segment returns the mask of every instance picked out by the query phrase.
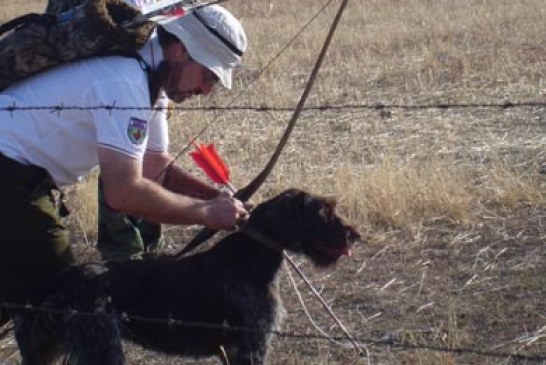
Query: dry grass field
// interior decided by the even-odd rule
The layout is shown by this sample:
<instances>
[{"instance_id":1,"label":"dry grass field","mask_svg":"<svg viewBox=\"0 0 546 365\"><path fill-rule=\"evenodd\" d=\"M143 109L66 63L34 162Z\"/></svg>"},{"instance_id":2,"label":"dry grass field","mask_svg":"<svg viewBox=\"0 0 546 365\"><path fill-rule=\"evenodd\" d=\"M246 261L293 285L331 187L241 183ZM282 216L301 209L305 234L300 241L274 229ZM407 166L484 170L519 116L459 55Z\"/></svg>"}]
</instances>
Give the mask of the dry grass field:
<instances>
[{"instance_id":1,"label":"dry grass field","mask_svg":"<svg viewBox=\"0 0 546 365\"><path fill-rule=\"evenodd\" d=\"M386 104L386 109L350 108L305 111L300 118L289 143L272 175L253 200L257 202L289 187L305 188L315 193L336 196L345 215L357 225L365 240L350 257L328 271L315 271L303 259L300 266L367 352L356 363L380 365L546 364L546 107L524 107L418 108L414 106L463 103L480 104L528 101L546 102L546 8L544 0L351 0L306 106ZM214 143L230 167L235 186L243 186L264 167L291 115L290 111L202 111L183 108L233 105L293 108L298 101L340 1L335 1L262 73L263 68L326 2L314 0L268 1L230 0L224 4L244 21L250 44L244 67L238 71L233 92L217 90L211 98L192 100L176 110L171 122L173 152L180 151L199 130L210 124L200 141ZM353 355L342 334L298 277L294 277L305 309L287 275L283 273L282 288L287 314L281 333L274 337L270 364L345 364ZM93 257L96 238L95 182L93 177L70 192L71 213L68 223L84 259ZM127 344L128 363L136 365L197 363L192 360L167 357ZM29 11L42 10L45 1L0 1L0 22ZM170 250L178 248L190 238L195 228L165 227ZM0 365L18 364L18 355L10 334L0 340ZM321 329L339 340L329 340L310 322L307 311ZM178 162L195 171L186 153ZM522 357L502 356L511 353Z\"/></svg>"}]
</instances>

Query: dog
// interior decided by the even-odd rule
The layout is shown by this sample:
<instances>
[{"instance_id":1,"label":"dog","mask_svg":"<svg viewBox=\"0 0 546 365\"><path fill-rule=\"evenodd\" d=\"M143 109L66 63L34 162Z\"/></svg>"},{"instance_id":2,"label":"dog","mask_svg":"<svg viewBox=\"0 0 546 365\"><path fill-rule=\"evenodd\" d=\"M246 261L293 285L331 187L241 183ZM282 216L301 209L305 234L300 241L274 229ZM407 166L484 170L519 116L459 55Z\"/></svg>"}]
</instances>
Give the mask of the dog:
<instances>
[{"instance_id":1,"label":"dog","mask_svg":"<svg viewBox=\"0 0 546 365\"><path fill-rule=\"evenodd\" d=\"M281 319L282 305L279 297L278 276L283 259L283 250L306 255L317 267L326 267L335 263L341 256L350 254L350 250L360 238L359 233L335 213L335 200L316 196L297 189L290 189L259 205L254 209L245 227L251 227L277 246L265 245L245 233L245 229L229 234L209 250L181 258L166 255L142 260L84 264L72 267L62 275L48 297L40 306L43 310L29 310L15 316L15 334L24 365L51 365L59 356L67 355L69 364L86 365L116 365L125 363L121 340L122 337L149 349L169 354L194 357L217 356L223 364L238 365L257 365L266 363L267 350L272 331L278 328Z\"/></svg>"}]
</instances>

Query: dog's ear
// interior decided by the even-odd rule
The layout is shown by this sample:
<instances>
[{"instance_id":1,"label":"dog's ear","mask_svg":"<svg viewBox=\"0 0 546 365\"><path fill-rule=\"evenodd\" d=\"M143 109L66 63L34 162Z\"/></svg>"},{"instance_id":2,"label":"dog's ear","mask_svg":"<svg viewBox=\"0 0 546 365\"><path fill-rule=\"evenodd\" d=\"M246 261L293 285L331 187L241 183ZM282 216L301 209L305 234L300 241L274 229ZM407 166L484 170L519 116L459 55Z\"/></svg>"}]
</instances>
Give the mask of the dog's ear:
<instances>
[{"instance_id":1,"label":"dog's ear","mask_svg":"<svg viewBox=\"0 0 546 365\"><path fill-rule=\"evenodd\" d=\"M303 217L302 210L306 204L310 203L307 199L310 195L298 189L291 188L285 191L265 202L258 205L252 212L249 222L253 226L271 234L276 234L289 229L289 227L296 226L295 224L287 225L287 222L294 223L299 221Z\"/></svg>"},{"instance_id":2,"label":"dog's ear","mask_svg":"<svg viewBox=\"0 0 546 365\"><path fill-rule=\"evenodd\" d=\"M335 209L336 211L337 202L335 198L331 197L319 197L297 189L290 189L290 197L299 203L295 205L300 208L299 214L302 218L312 216L316 214L324 220L324 222L331 222L336 216Z\"/></svg>"},{"instance_id":3,"label":"dog's ear","mask_svg":"<svg viewBox=\"0 0 546 365\"><path fill-rule=\"evenodd\" d=\"M324 204L323 202L324 198L319 198L315 196L303 191L299 191L294 198L297 203L295 205L299 211L298 213L303 217L308 217L312 215L308 213L317 213L322 216L326 217L328 215L327 208L323 213Z\"/></svg>"}]
</instances>

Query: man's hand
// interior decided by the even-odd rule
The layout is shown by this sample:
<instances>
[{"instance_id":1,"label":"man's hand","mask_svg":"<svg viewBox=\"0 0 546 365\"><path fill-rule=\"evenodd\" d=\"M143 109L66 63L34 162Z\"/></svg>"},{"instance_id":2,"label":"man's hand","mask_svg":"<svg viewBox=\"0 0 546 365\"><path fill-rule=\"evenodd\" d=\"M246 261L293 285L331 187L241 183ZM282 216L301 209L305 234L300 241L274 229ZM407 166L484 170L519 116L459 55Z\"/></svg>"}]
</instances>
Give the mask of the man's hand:
<instances>
[{"instance_id":1,"label":"man's hand","mask_svg":"<svg viewBox=\"0 0 546 365\"><path fill-rule=\"evenodd\" d=\"M212 229L232 231L243 225L249 219L249 213L245 207L245 204L234 198L229 192L223 192L215 198L205 201L206 207L205 206L207 219L204 223L205 226Z\"/></svg>"}]
</instances>

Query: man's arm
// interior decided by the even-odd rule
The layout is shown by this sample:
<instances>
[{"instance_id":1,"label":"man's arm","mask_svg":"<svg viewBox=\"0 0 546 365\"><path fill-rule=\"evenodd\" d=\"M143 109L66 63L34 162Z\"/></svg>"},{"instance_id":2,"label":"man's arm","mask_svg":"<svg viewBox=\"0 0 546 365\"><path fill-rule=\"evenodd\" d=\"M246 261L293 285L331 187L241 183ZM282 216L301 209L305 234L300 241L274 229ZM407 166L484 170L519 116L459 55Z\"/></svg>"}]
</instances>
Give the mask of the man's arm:
<instances>
[{"instance_id":1,"label":"man's arm","mask_svg":"<svg viewBox=\"0 0 546 365\"><path fill-rule=\"evenodd\" d=\"M232 230L240 219L246 217L248 213L241 202L226 194L221 194L212 199L204 200L170 191L154 181L143 176L142 161L124 155L106 148L99 148L98 151L101 176L107 203L112 209L139 217L156 223L179 224L200 224L215 229ZM153 173L153 168L147 166L148 173Z\"/></svg>"}]
</instances>

